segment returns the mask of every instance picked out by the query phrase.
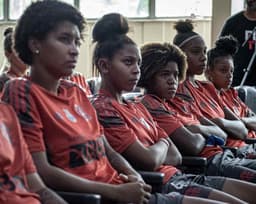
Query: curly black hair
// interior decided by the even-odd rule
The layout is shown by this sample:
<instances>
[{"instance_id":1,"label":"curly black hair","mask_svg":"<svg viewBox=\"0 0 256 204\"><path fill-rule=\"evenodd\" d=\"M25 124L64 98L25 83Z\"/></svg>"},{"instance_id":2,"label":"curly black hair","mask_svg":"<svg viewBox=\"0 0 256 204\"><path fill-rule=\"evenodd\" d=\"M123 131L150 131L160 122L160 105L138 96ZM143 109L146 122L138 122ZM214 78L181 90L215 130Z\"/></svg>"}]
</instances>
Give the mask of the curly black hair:
<instances>
[{"instance_id":1,"label":"curly black hair","mask_svg":"<svg viewBox=\"0 0 256 204\"><path fill-rule=\"evenodd\" d=\"M127 36L127 34L129 30L128 21L125 17L118 13L110 13L103 16L103 17L98 20L94 26L92 34L93 38L93 42L96 42L96 44L93 55L93 68L99 68L98 65L98 60L103 57L109 59L113 57L116 52L124 47L124 45L131 44L136 45L136 44L131 38Z\"/></svg>"},{"instance_id":2,"label":"curly black hair","mask_svg":"<svg viewBox=\"0 0 256 204\"><path fill-rule=\"evenodd\" d=\"M43 1L38 1L33 3L28 7L26 9L20 18L16 27L14 35L14 47L17 52L19 57L27 64L31 65L33 60L32 57L32 53L28 46L28 42L32 37L39 40L43 40L47 35L51 31L60 23L64 21L68 21L71 22L77 26L81 35L82 40L83 38L83 32L85 28L86 23L84 18L80 12L74 7L66 3L56 0L45 0Z\"/></svg>"},{"instance_id":3,"label":"curly black hair","mask_svg":"<svg viewBox=\"0 0 256 204\"><path fill-rule=\"evenodd\" d=\"M238 40L231 35L227 35L229 36L223 36L218 39L215 43L215 47L211 49L207 52L207 62L208 68L210 68L214 67L215 60L219 57L230 56L233 58L238 49Z\"/></svg>"},{"instance_id":4,"label":"curly black hair","mask_svg":"<svg viewBox=\"0 0 256 204\"><path fill-rule=\"evenodd\" d=\"M155 75L157 73L166 66L169 62L173 62L177 63L179 72L178 76L180 81L184 79L185 77L186 72L187 68L187 60L185 55L181 49L176 46L169 43L148 43L141 47L142 63L140 67L141 71L141 77L138 83L138 86L142 87L147 89L152 81L152 79Z\"/></svg>"}]
</instances>

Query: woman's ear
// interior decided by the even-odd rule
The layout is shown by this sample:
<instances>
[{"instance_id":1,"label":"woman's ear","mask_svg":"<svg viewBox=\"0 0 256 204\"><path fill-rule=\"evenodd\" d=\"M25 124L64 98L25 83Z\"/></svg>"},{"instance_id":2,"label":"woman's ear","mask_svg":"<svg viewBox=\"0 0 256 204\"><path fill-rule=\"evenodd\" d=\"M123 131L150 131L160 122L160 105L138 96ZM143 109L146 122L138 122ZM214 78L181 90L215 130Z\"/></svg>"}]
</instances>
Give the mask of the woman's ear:
<instances>
[{"instance_id":1,"label":"woman's ear","mask_svg":"<svg viewBox=\"0 0 256 204\"><path fill-rule=\"evenodd\" d=\"M30 51L36 55L40 53L40 44L38 40L34 38L30 38L32 39L29 39L28 44Z\"/></svg>"},{"instance_id":2,"label":"woman's ear","mask_svg":"<svg viewBox=\"0 0 256 204\"><path fill-rule=\"evenodd\" d=\"M98 61L97 66L98 64L99 71L103 74L107 74L109 71L110 63L109 65L109 60L106 58L100 58Z\"/></svg>"}]
</instances>

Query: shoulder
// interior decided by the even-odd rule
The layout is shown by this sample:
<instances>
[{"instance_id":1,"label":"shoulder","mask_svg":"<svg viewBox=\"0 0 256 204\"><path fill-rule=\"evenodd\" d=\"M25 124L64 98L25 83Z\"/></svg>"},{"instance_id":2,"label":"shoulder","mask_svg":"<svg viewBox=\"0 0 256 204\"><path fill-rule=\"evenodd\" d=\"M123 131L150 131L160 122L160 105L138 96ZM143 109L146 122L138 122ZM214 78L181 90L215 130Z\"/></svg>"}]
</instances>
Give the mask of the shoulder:
<instances>
[{"instance_id":1,"label":"shoulder","mask_svg":"<svg viewBox=\"0 0 256 204\"><path fill-rule=\"evenodd\" d=\"M98 114L112 114L117 112L117 107L113 105L115 102L116 101L112 98L103 94L96 94L91 98L91 102L94 107L96 110Z\"/></svg>"},{"instance_id":2,"label":"shoulder","mask_svg":"<svg viewBox=\"0 0 256 204\"><path fill-rule=\"evenodd\" d=\"M21 93L29 93L31 91L31 87L32 83L29 79L21 77L17 78L15 78L10 80L7 82L6 82L5 86L4 93L20 94L21 96Z\"/></svg>"},{"instance_id":3,"label":"shoulder","mask_svg":"<svg viewBox=\"0 0 256 204\"><path fill-rule=\"evenodd\" d=\"M244 11L241 11L233 15L228 18L227 17L226 23L231 23L235 22L239 19L245 19L244 15Z\"/></svg>"},{"instance_id":4,"label":"shoulder","mask_svg":"<svg viewBox=\"0 0 256 204\"><path fill-rule=\"evenodd\" d=\"M214 88L215 90L215 87L212 82L208 81L201 81L197 80L197 84L204 87L211 88L211 89Z\"/></svg>"},{"instance_id":5,"label":"shoulder","mask_svg":"<svg viewBox=\"0 0 256 204\"><path fill-rule=\"evenodd\" d=\"M152 108L153 109L159 107L159 106L161 103L161 99L154 95L148 94L144 95L141 99L141 103L148 108Z\"/></svg>"}]
</instances>

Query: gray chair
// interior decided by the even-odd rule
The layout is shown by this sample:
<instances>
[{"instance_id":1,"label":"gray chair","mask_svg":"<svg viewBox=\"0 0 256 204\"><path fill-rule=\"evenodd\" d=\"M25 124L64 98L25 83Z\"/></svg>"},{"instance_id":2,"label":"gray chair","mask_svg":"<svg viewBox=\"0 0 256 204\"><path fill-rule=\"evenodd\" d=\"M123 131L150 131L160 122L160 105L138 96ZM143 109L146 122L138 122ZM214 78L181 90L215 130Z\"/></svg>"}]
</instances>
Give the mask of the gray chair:
<instances>
[{"instance_id":1,"label":"gray chair","mask_svg":"<svg viewBox=\"0 0 256 204\"><path fill-rule=\"evenodd\" d=\"M256 113L256 88L253 86L247 86L243 85L245 86L238 86L234 88L238 91L238 94L240 98L252 111Z\"/></svg>"}]
</instances>

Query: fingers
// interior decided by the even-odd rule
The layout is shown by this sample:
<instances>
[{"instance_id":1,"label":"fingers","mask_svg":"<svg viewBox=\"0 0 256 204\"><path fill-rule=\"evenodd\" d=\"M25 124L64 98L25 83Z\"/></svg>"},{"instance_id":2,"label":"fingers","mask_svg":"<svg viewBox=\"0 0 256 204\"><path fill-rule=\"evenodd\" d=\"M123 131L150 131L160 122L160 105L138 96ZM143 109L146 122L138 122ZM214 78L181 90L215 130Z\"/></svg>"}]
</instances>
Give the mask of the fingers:
<instances>
[{"instance_id":1,"label":"fingers","mask_svg":"<svg viewBox=\"0 0 256 204\"><path fill-rule=\"evenodd\" d=\"M119 174L120 179L125 182L128 182L129 180L127 175L120 173L122 174Z\"/></svg>"},{"instance_id":2,"label":"fingers","mask_svg":"<svg viewBox=\"0 0 256 204\"><path fill-rule=\"evenodd\" d=\"M152 188L151 186L147 184L143 184L143 189L147 192L151 192Z\"/></svg>"},{"instance_id":3,"label":"fingers","mask_svg":"<svg viewBox=\"0 0 256 204\"><path fill-rule=\"evenodd\" d=\"M140 203L145 204L149 203L150 197L151 197L151 193L144 191L144 194L143 195Z\"/></svg>"}]
</instances>

